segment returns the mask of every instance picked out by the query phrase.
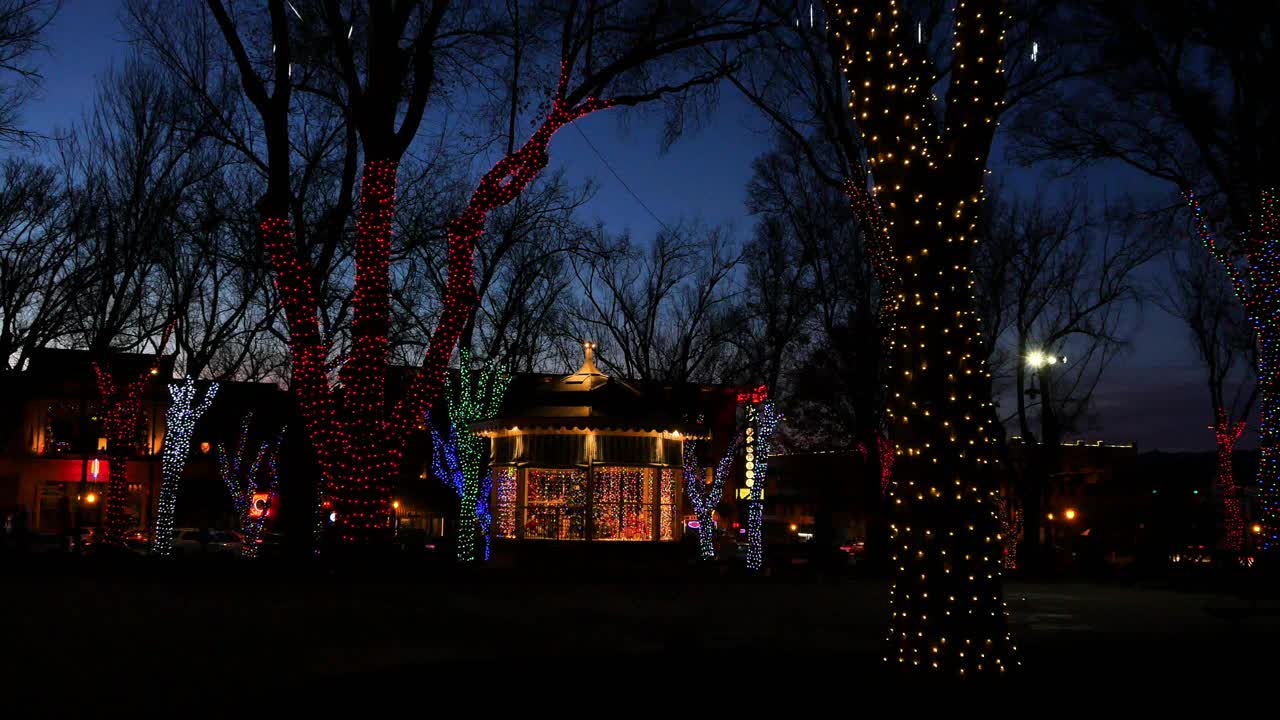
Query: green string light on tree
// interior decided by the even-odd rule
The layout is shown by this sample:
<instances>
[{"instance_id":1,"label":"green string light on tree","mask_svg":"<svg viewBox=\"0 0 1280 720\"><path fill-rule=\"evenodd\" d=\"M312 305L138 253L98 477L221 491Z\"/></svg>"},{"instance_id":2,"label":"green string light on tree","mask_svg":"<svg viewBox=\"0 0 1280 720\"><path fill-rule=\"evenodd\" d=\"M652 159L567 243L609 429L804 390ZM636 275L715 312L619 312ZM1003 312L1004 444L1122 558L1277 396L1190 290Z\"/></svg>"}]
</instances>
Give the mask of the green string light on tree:
<instances>
[{"instance_id":1,"label":"green string light on tree","mask_svg":"<svg viewBox=\"0 0 1280 720\"><path fill-rule=\"evenodd\" d=\"M460 363L458 379L449 396L449 417L452 430L450 439L455 446L456 458L462 477L458 523L457 556L459 562L470 563L477 560L476 546L477 514L488 441L471 433L470 426L474 423L490 419L496 416L511 379L505 369L492 361L486 361L477 374L473 372L471 352L464 348L460 352ZM487 527L488 523L480 521L480 527ZM452 485L449 478L440 478ZM437 443L442 434L436 433Z\"/></svg>"}]
</instances>

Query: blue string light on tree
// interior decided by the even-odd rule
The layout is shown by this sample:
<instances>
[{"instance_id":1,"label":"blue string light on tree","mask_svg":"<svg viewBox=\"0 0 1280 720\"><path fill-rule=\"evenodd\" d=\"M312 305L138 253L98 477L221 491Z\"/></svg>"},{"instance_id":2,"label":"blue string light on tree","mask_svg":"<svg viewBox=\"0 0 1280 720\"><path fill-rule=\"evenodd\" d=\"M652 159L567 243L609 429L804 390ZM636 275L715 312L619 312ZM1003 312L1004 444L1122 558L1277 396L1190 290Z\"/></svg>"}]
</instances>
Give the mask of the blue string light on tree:
<instances>
[{"instance_id":1,"label":"blue string light on tree","mask_svg":"<svg viewBox=\"0 0 1280 720\"><path fill-rule=\"evenodd\" d=\"M738 433L733 437L713 473L712 483L708 486L696 456L697 441L691 438L685 440L683 450L683 470L685 490L698 520L698 528L700 556L705 562L716 558L714 512L722 498L724 489L734 458L744 439L744 433Z\"/></svg>"},{"instance_id":2,"label":"blue string light on tree","mask_svg":"<svg viewBox=\"0 0 1280 720\"><path fill-rule=\"evenodd\" d=\"M242 555L251 558L256 557L263 532L277 493L278 483L277 461L285 430L283 427L274 443L267 441L262 442L247 469L242 472L249 450L248 438L252 417L252 412L246 414L236 446L230 450L221 442L218 447L219 453L220 474L232 500L241 533L243 537Z\"/></svg>"},{"instance_id":3,"label":"blue string light on tree","mask_svg":"<svg viewBox=\"0 0 1280 720\"><path fill-rule=\"evenodd\" d=\"M155 530L152 541L152 552L157 555L168 556L172 554L175 510L180 480L188 458L195 425L212 404L218 389L218 383L210 383L201 400L196 402L198 391L194 380L187 376L181 382L167 386L172 402L166 413L166 427L163 442L162 465L162 481L158 503Z\"/></svg>"}]
</instances>

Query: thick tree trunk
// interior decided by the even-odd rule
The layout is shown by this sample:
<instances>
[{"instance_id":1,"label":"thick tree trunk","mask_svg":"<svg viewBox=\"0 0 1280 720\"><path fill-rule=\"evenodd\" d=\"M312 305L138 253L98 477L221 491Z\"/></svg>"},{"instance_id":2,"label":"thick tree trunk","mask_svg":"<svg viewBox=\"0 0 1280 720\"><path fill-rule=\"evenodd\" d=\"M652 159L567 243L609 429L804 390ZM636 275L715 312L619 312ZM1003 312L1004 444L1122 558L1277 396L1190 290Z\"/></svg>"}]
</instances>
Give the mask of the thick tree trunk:
<instances>
[{"instance_id":1,"label":"thick tree trunk","mask_svg":"<svg viewBox=\"0 0 1280 720\"><path fill-rule=\"evenodd\" d=\"M899 453L890 487L892 561L895 578L892 590L891 640L895 662L909 668L952 668L960 673L1008 669L1012 654L1000 582L1002 548L992 473L994 432L989 409L987 377L967 267L944 243L910 236L900 239L915 267L902 278L905 297L889 375L891 419Z\"/></svg>"},{"instance_id":2,"label":"thick tree trunk","mask_svg":"<svg viewBox=\"0 0 1280 720\"><path fill-rule=\"evenodd\" d=\"M342 455L333 472L338 480L331 489L338 539L345 544L385 544L392 537L392 494L406 430L390 420L386 403L389 317L389 268L398 162L384 159L367 160L363 169L356 233L356 273L353 303L352 348L340 374L342 389L340 408L336 421Z\"/></svg>"}]
</instances>

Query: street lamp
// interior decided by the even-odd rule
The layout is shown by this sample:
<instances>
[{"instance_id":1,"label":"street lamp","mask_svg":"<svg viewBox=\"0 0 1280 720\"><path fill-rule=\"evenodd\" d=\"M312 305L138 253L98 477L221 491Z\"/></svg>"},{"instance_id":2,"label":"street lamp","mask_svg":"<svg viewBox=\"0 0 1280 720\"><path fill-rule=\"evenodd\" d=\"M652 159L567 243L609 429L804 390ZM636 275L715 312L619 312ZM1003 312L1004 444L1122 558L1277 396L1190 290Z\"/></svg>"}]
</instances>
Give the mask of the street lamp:
<instances>
[{"instance_id":1,"label":"street lamp","mask_svg":"<svg viewBox=\"0 0 1280 720\"><path fill-rule=\"evenodd\" d=\"M1067 360L1066 356L1052 355L1040 350L1031 350L1026 357L1026 363L1030 368L1039 369L1056 364L1065 364Z\"/></svg>"},{"instance_id":2,"label":"street lamp","mask_svg":"<svg viewBox=\"0 0 1280 720\"><path fill-rule=\"evenodd\" d=\"M1073 521L1076 517L1077 513L1075 509L1070 508L1064 511L1064 517L1069 521Z\"/></svg>"}]
</instances>

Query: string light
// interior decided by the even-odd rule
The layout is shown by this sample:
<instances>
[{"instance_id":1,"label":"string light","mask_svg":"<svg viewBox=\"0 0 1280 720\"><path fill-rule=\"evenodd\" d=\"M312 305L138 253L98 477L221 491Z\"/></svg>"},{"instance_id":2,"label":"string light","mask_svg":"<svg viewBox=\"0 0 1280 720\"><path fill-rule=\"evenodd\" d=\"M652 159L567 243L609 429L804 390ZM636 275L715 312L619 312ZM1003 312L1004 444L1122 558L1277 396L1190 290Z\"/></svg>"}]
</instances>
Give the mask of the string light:
<instances>
[{"instance_id":1,"label":"string light","mask_svg":"<svg viewBox=\"0 0 1280 720\"><path fill-rule=\"evenodd\" d=\"M1005 14L1001 0L959 0L953 7L950 75L944 112L938 113L937 73L917 26L915 43L909 35L911 22L898 0L847 2L828 0L829 16L834 19L832 46L840 58L849 88L848 108L864 140L875 187L860 163L851 168L847 188L853 209L864 226L867 247L881 287L888 420L895 456L887 486L893 519L889 528L894 577L887 661L905 669L966 674L1005 671L1016 652L1009 637L1000 581L1000 528L991 469L994 419L970 267L991 140L1004 102L1003 51Z\"/></svg>"},{"instance_id":2,"label":"string light","mask_svg":"<svg viewBox=\"0 0 1280 720\"><path fill-rule=\"evenodd\" d=\"M447 224L446 286L441 312L419 373L414 377L406 394L388 416L385 395L388 344L390 239L398 163L391 160L368 160L363 167L356 233L356 278L353 296L352 348L338 375L343 389L340 403L329 384L326 368L329 347L321 338L310 264L299 252L287 217L268 217L260 224L259 233L271 259L277 291L286 314L293 371L292 379L307 432L317 454L323 478L319 506L331 505L336 542L347 544L376 544L391 539L391 481L402 457L404 442L443 391L448 363L463 329L479 303L473 280L475 246L490 212L513 201L547 165L550 139L560 128L588 114L615 105L613 101L589 97L574 106L566 101L570 65L564 62L548 116L521 148L498 161L482 178L463 212Z\"/></svg>"},{"instance_id":3,"label":"string light","mask_svg":"<svg viewBox=\"0 0 1280 720\"><path fill-rule=\"evenodd\" d=\"M1003 496L997 496L996 505L1001 524L1002 548L1002 567L1007 570L1013 570L1017 568L1017 547L1022 534L1023 521L1021 508L1008 502Z\"/></svg>"},{"instance_id":4,"label":"string light","mask_svg":"<svg viewBox=\"0 0 1280 720\"><path fill-rule=\"evenodd\" d=\"M1245 429L1246 423L1242 421L1233 421L1229 413L1220 407L1216 412L1216 421L1213 429L1215 434L1217 453L1217 481L1223 507L1224 548L1233 553L1238 553L1243 549L1244 526L1239 495L1233 476L1233 455L1235 444Z\"/></svg>"},{"instance_id":5,"label":"string light","mask_svg":"<svg viewBox=\"0 0 1280 720\"><path fill-rule=\"evenodd\" d=\"M683 455L683 471L685 491L698 520L700 556L703 561L712 561L716 558L714 512L722 498L724 489L735 457L746 436L741 432L734 435L715 468L710 486L706 484L704 475L698 464L696 453L697 441L691 438L684 440Z\"/></svg>"},{"instance_id":6,"label":"string light","mask_svg":"<svg viewBox=\"0 0 1280 720\"><path fill-rule=\"evenodd\" d=\"M498 161L482 178L463 212L447 224L447 281L441 311L424 360L424 368L417 381L412 384L404 406L414 417L421 417L421 409L433 402L443 389L449 359L466 323L477 307L478 299L473 281L475 246L484 231L485 221L489 213L511 202L544 170L549 161L548 149L552 138L559 129L593 112L615 106L615 101L590 97L572 107L566 100L570 69L569 63L562 63L556 91L549 113L529 139L517 150Z\"/></svg>"},{"instance_id":7,"label":"string light","mask_svg":"<svg viewBox=\"0 0 1280 720\"><path fill-rule=\"evenodd\" d=\"M244 463L249 451L248 437L252 419L252 412L245 414L236 445L229 450L223 442L218 444L220 475L232 500L243 541L241 551L242 556L250 558L256 557L263 531L277 492L278 482L277 457L286 430L282 428L275 442L263 441L246 470Z\"/></svg>"},{"instance_id":8,"label":"string light","mask_svg":"<svg viewBox=\"0 0 1280 720\"><path fill-rule=\"evenodd\" d=\"M481 557L488 558L490 518L488 494L492 487L492 476L483 472L486 460L487 441L470 431L471 424L496 417L509 384L511 376L503 368L491 361L486 361L477 375L473 373L471 352L464 347L460 352L460 363L458 380L448 398L450 425L446 438L431 426L433 444L432 469L437 478L453 489L460 499L457 545L458 562L469 563L476 561L475 533L480 530L484 551Z\"/></svg>"},{"instance_id":9,"label":"string light","mask_svg":"<svg viewBox=\"0 0 1280 720\"><path fill-rule=\"evenodd\" d=\"M152 365L124 385L116 381L108 362L93 362L97 388L103 410L104 429L107 438L108 478L104 515L102 547L114 551L126 548L126 535L130 526L127 514L128 486L128 458L134 453L142 423L141 399L146 386L158 372L162 352L172 331L172 323L165 330Z\"/></svg>"},{"instance_id":10,"label":"string light","mask_svg":"<svg viewBox=\"0 0 1280 720\"><path fill-rule=\"evenodd\" d=\"M764 555L763 540L763 492L767 479L767 467L771 441L778 418L774 404L764 392L758 392L752 399L756 401L746 406L745 453L745 473L748 492L747 521L748 550L747 555L747 568L756 572L762 567Z\"/></svg>"},{"instance_id":11,"label":"string light","mask_svg":"<svg viewBox=\"0 0 1280 720\"><path fill-rule=\"evenodd\" d=\"M167 386L172 401L166 412L166 427L163 441L162 462L162 480L158 502L155 529L152 540L152 554L169 557L173 551L174 521L179 485L188 458L195 425L210 406L217 394L218 383L210 383L201 400L196 403L197 391L195 381L187 376L181 382Z\"/></svg>"},{"instance_id":12,"label":"string light","mask_svg":"<svg viewBox=\"0 0 1280 720\"><path fill-rule=\"evenodd\" d=\"M1210 228L1197 196L1189 189L1184 189L1184 195L1191 210L1200 242L1227 273L1235 293L1254 329L1257 352L1256 358L1259 398L1259 465L1257 475L1259 518L1262 531L1259 535L1259 548L1265 551L1280 551L1280 402L1280 335L1276 321L1280 314L1280 221L1274 189L1264 189L1260 194L1258 212L1238 242L1227 246L1219 242ZM1219 479L1223 478L1222 443L1234 430L1229 423L1224 424L1220 415L1214 431L1219 435ZM1233 506L1225 503L1229 496L1224 495L1228 547L1234 543L1230 515Z\"/></svg>"}]
</instances>

